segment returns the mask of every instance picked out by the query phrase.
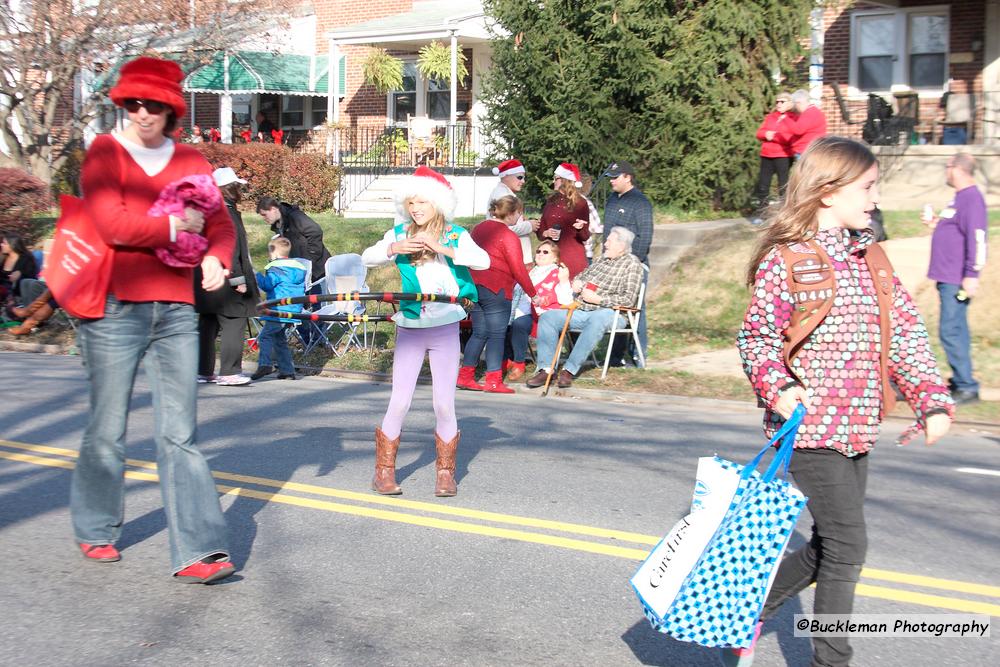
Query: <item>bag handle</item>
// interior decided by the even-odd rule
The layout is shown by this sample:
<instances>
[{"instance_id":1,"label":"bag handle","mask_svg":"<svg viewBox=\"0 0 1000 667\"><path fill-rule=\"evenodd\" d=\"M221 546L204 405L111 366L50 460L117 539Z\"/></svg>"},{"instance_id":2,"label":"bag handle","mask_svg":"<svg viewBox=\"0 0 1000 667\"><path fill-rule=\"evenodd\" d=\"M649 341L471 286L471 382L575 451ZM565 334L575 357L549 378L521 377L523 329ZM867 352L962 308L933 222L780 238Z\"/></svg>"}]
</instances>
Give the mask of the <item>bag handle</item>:
<instances>
[{"instance_id":1,"label":"bag handle","mask_svg":"<svg viewBox=\"0 0 1000 667\"><path fill-rule=\"evenodd\" d=\"M787 476L788 468L793 451L796 434L806 413L805 407L800 402L793 412L774 436L744 468L741 474L742 479L748 479L757 468L764 455L780 440L781 444L775 457L763 475L763 480L767 482L773 480L779 469L783 466L784 470L783 477Z\"/></svg>"}]
</instances>

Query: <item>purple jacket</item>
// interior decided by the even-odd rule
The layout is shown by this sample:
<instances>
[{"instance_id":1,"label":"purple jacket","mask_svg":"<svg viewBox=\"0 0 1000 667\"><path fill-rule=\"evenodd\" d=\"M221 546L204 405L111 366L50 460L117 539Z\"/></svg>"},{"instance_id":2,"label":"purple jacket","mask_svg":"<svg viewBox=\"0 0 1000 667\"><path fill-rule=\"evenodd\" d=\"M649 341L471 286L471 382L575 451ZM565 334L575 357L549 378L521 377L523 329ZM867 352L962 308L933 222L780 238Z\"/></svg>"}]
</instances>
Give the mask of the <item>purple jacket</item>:
<instances>
[{"instance_id":1,"label":"purple jacket","mask_svg":"<svg viewBox=\"0 0 1000 667\"><path fill-rule=\"evenodd\" d=\"M978 277L986 261L987 245L987 211L984 199L977 186L970 186L957 192L954 199L940 214L938 223L933 233L928 277L937 282L960 285L964 277Z\"/></svg>"}]
</instances>

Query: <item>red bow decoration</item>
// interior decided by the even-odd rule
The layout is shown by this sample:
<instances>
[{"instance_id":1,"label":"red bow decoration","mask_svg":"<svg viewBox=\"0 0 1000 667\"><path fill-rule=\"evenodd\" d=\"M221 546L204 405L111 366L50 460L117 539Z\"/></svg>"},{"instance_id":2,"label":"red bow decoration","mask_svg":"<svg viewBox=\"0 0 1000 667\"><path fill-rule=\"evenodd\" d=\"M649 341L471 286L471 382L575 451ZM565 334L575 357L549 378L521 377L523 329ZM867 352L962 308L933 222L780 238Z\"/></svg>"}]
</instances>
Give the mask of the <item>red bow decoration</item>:
<instances>
[{"instance_id":1,"label":"red bow decoration","mask_svg":"<svg viewBox=\"0 0 1000 667\"><path fill-rule=\"evenodd\" d=\"M279 129L271 130L271 135L274 143L278 144L282 144L283 134L283 130Z\"/></svg>"},{"instance_id":2,"label":"red bow decoration","mask_svg":"<svg viewBox=\"0 0 1000 667\"><path fill-rule=\"evenodd\" d=\"M219 142L221 139L221 132L216 128L211 128L209 131L209 137L211 142Z\"/></svg>"},{"instance_id":3,"label":"red bow decoration","mask_svg":"<svg viewBox=\"0 0 1000 667\"><path fill-rule=\"evenodd\" d=\"M251 141L251 132L248 130L244 130L240 135L243 139L245 143L250 143Z\"/></svg>"}]
</instances>

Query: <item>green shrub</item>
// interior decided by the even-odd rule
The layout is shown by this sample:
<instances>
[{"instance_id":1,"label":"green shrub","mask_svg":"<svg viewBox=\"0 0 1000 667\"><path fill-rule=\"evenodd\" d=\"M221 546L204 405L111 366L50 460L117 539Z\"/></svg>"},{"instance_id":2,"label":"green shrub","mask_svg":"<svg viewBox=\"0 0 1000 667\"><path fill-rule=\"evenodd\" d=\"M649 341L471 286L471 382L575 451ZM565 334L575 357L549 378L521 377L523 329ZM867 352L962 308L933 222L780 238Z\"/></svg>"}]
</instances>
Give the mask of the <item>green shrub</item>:
<instances>
[{"instance_id":1,"label":"green shrub","mask_svg":"<svg viewBox=\"0 0 1000 667\"><path fill-rule=\"evenodd\" d=\"M49 187L40 179L20 169L14 168L0 168L0 232L11 232L19 235L30 243L36 242L38 230L31 223L32 216L37 213L51 209L53 204Z\"/></svg>"},{"instance_id":2,"label":"green shrub","mask_svg":"<svg viewBox=\"0 0 1000 667\"><path fill-rule=\"evenodd\" d=\"M263 196L274 197L299 206L305 210L320 211L331 208L340 182L340 169L327 163L325 157L318 154L296 153L287 146L268 143L253 142L248 144L203 143L194 145L215 168L226 166L233 168L240 177L249 181L244 197L244 208L252 210L257 200Z\"/></svg>"}]
</instances>

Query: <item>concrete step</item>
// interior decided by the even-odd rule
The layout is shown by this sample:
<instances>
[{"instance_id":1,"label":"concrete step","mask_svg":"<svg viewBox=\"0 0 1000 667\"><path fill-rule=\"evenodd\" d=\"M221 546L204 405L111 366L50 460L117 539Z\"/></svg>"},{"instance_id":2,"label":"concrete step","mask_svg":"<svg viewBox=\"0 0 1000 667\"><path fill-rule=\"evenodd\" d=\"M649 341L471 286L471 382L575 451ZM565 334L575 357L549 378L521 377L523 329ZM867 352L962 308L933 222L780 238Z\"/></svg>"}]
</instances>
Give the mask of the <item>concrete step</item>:
<instances>
[{"instance_id":1,"label":"concrete step","mask_svg":"<svg viewBox=\"0 0 1000 667\"><path fill-rule=\"evenodd\" d=\"M654 293L677 262L707 235L718 231L748 225L747 221L742 218L688 223L655 225L653 239L649 253L650 275L650 292Z\"/></svg>"}]
</instances>

